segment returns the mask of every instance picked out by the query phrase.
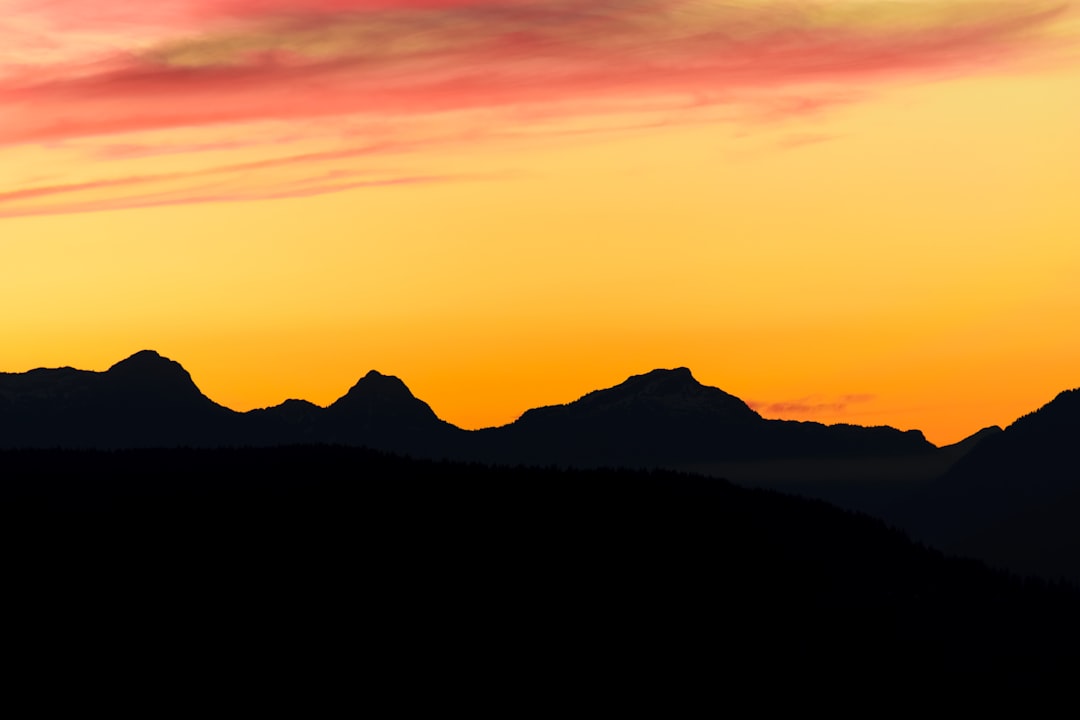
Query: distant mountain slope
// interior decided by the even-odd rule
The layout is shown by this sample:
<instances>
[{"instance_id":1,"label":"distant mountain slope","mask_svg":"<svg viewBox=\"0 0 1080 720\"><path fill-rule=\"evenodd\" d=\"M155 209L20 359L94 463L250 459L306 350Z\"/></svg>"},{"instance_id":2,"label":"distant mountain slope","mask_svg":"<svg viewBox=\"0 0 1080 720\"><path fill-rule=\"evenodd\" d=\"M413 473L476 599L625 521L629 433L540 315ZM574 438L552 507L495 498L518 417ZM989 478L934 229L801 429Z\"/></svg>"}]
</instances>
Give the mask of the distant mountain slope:
<instances>
[{"instance_id":1,"label":"distant mountain slope","mask_svg":"<svg viewBox=\"0 0 1080 720\"><path fill-rule=\"evenodd\" d=\"M1063 575L1080 582L1080 390L1068 390L1038 410L1018 419L1003 431L986 436L938 480L888 512L888 518L924 540L1018 570L1038 569L1042 574Z\"/></svg>"},{"instance_id":2,"label":"distant mountain slope","mask_svg":"<svg viewBox=\"0 0 1080 720\"><path fill-rule=\"evenodd\" d=\"M826 455L807 453L802 456L743 460L726 460L678 465L678 469L724 478L745 486L764 488L823 500L843 508L871 514L879 517L923 487L934 482L984 439L1003 431L997 426L981 430L959 442L928 452L889 452L888 447L879 452L850 453Z\"/></svg>"}]
</instances>

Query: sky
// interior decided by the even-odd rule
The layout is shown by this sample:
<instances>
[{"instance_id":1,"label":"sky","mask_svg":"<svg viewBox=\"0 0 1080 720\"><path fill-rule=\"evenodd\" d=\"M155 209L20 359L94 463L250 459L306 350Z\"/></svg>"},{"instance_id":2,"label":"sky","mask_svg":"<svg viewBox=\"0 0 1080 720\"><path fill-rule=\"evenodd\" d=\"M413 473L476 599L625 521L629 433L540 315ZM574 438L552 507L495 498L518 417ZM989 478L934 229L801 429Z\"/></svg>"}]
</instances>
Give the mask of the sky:
<instances>
[{"instance_id":1,"label":"sky","mask_svg":"<svg viewBox=\"0 0 1080 720\"><path fill-rule=\"evenodd\" d=\"M190 0L0 0L0 372L64 366L101 370L143 348L180 361L209 398L239 411L295 398L328 405L371 369L398 376L441 417L467 429L506 424L531 407L565 402L657 367L690 367L699 381L737 395L767 417L919 428L936 444L952 443L989 424L1006 425L1080 382L1080 9L1056 0Z\"/></svg>"}]
</instances>

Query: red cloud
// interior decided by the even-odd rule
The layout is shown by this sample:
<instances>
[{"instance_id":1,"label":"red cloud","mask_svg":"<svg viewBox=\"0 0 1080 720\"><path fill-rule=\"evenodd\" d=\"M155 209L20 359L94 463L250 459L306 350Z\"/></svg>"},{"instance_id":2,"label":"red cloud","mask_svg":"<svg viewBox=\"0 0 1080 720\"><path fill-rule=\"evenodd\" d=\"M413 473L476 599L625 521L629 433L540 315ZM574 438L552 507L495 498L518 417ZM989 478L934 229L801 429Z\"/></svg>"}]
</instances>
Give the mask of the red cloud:
<instances>
[{"instance_id":1,"label":"red cloud","mask_svg":"<svg viewBox=\"0 0 1080 720\"><path fill-rule=\"evenodd\" d=\"M870 394L848 394L832 399L823 399L817 396L810 396L790 401L771 402L755 401L746 402L751 408L765 415L816 415L824 413L841 413L846 411L850 405L871 402L875 396Z\"/></svg>"},{"instance_id":2,"label":"red cloud","mask_svg":"<svg viewBox=\"0 0 1080 720\"><path fill-rule=\"evenodd\" d=\"M965 12L943 13L937 3L886 4L911 9L900 23L883 22L872 4L861 3L845 14L834 9L845 4L807 2L711 3L688 0L180 0L104 5L80 0L22 1L15 4L13 27L34 27L81 40L59 61L28 66L0 62L0 145L42 143L108 135L268 121L304 123L314 119L362 115L392 120L407 137L412 122L445 111L533 107L567 115L593 109L603 101L647 107L658 98L686 97L699 106L744 103L759 109L747 118L801 115L836 101L836 85L903 73L985 72L995 61L1038 44L1037 31L1064 13L1067 5L1042 2L963 4ZM809 84L834 87L819 96L800 95L797 103L777 101L777 92ZM0 45L29 48L32 44L9 30L0 30ZM99 35L116 38L121 48L102 52ZM132 46L129 36L145 38L146 45Z\"/></svg>"},{"instance_id":3,"label":"red cloud","mask_svg":"<svg viewBox=\"0 0 1080 720\"><path fill-rule=\"evenodd\" d=\"M728 7L724 12L680 15L672 11L695 3L656 0L649 2L533 3L454 8L445 3L422 11L372 10L358 15L338 12L372 7L372 2L325 1L314 5L325 14L252 23L211 34L162 43L146 52L119 56L96 65L49 69L41 82L32 74L0 84L0 106L5 107L0 142L5 144L183 126L359 113L406 115L456 109L542 103L608 96L694 95L708 102L724 102L733 90L966 66L974 69L1017 46L1027 32L1058 16L1064 7L1014 8L904 30L818 22L813 12L796 12L786 3ZM246 13L258 7L284 11L294 5L284 0L268 3L203 1L187 12ZM424 6L413 2L391 4L393 8Z\"/></svg>"}]
</instances>

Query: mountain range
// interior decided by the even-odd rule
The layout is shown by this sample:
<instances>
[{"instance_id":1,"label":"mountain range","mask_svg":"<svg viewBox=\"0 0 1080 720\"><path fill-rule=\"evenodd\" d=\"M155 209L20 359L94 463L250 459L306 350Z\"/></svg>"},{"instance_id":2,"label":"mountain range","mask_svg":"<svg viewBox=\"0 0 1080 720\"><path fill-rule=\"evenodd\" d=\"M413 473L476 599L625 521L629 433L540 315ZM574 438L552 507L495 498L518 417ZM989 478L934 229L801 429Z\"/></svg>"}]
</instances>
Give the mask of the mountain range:
<instances>
[{"instance_id":1,"label":"mountain range","mask_svg":"<svg viewBox=\"0 0 1080 720\"><path fill-rule=\"evenodd\" d=\"M528 410L518 420L505 426L468 432L440 419L427 403L415 397L401 379L370 371L341 398L324 408L302 400L289 400L277 406L240 413L218 405L201 393L186 370L178 363L146 349L100 372L64 368L0 374L0 448L54 447L93 448L264 446L303 443L329 443L369 447L422 457L585 466L621 465L648 466L744 459L921 454L936 450L919 431L764 419L741 400L718 389L701 385L686 368L658 370L631 377L615 387L594 391L574 402Z\"/></svg>"},{"instance_id":2,"label":"mountain range","mask_svg":"<svg viewBox=\"0 0 1080 720\"><path fill-rule=\"evenodd\" d=\"M328 408L297 400L240 414L208 400L180 364L145 350L100 373L61 368L0 375L0 535L3 539L11 653L30 666L73 657L84 667L102 666L101 648L125 648L137 667L122 677L159 676L169 662L234 680L239 666L266 678L286 667L284 686L306 669L321 680L340 676L352 691L359 677L397 702L422 689L441 701L468 687L487 698L495 686L520 697L578 701L583 683L608 702L654 690L666 709L674 696L728 707L734 695L835 699L858 689L875 697L978 697L980 693L1073 688L1080 661L1080 592L1070 585L995 571L960 554L1027 576L1080 581L1080 499L1076 455L1080 392L1070 391L1006 428L988 428L955 445L937 448L916 431L766 420L731 394L699 384L686 368L647 372L569 403L531 410L506 426L468 432L445 422L397 378L371 371Z\"/></svg>"},{"instance_id":3,"label":"mountain range","mask_svg":"<svg viewBox=\"0 0 1080 720\"><path fill-rule=\"evenodd\" d=\"M924 542L1017 571L1080 580L1080 462L1075 450L1080 432L1080 391L1069 391L1004 429L990 427L955 445L936 448L919 431L764 419L739 398L698 382L687 368L653 370L566 404L530 409L509 425L467 432L441 419L398 378L373 371L362 377L344 396L325 408L299 399L241 414L207 399L179 363L144 350L99 373L66 368L0 374L0 449L57 448L85 449L269 447L291 445L334 445L364 447L420 458L530 466L666 468L725 478L741 485L768 488L815 498L881 517Z\"/></svg>"}]
</instances>

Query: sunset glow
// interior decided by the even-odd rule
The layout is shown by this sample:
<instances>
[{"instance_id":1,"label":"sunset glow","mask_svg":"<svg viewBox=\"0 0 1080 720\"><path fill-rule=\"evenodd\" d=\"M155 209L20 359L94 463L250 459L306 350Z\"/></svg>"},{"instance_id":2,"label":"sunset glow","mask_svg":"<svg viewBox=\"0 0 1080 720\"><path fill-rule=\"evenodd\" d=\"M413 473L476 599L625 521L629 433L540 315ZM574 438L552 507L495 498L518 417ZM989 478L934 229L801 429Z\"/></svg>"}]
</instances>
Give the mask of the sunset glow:
<instances>
[{"instance_id":1,"label":"sunset glow","mask_svg":"<svg viewBox=\"0 0 1080 720\"><path fill-rule=\"evenodd\" d=\"M952 443L988 424L1006 424L1080 382L1080 70L1078 13L1070 2L943 0L591 0L172 0L143 4L78 0L0 0L0 372L63 365L98 370L147 347L183 363L208 397L240 411L298 397L327 405L371 368L399 376L444 419L467 428L504 424L532 406L565 402L656 367L689 366L699 380L741 397L766 416L920 429L936 444Z\"/></svg>"}]
</instances>

